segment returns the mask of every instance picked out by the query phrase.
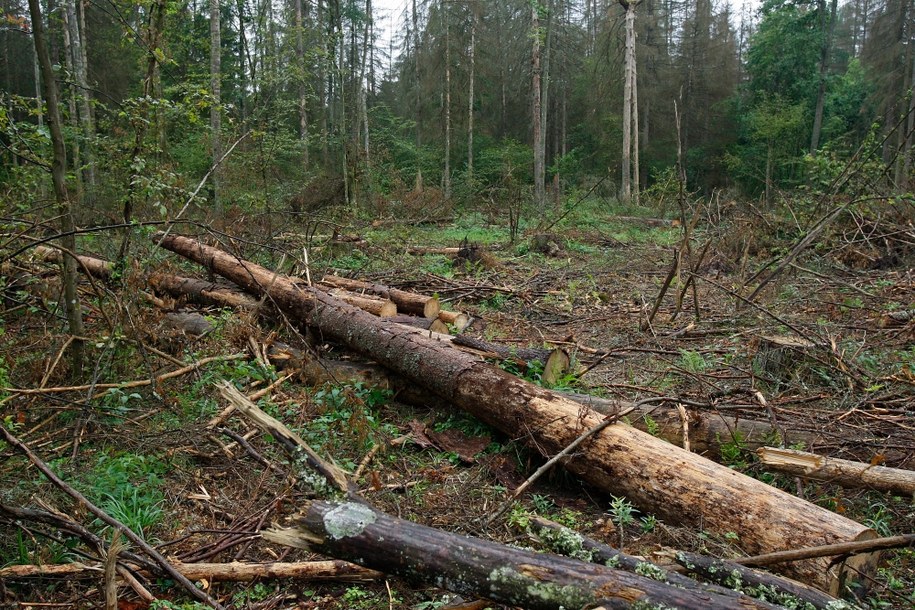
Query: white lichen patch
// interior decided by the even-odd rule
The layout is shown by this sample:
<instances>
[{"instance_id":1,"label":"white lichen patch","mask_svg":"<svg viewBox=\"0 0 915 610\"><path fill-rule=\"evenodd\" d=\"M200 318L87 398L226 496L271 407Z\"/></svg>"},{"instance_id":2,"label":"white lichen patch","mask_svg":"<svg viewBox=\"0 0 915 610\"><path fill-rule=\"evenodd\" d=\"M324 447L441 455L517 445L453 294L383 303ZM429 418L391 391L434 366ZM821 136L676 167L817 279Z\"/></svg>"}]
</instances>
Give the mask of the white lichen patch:
<instances>
[{"instance_id":1,"label":"white lichen patch","mask_svg":"<svg viewBox=\"0 0 915 610\"><path fill-rule=\"evenodd\" d=\"M323 518L324 528L331 538L337 540L347 537L359 535L363 532L366 526L375 522L377 517L369 507L357 503L347 502L336 507L325 514Z\"/></svg>"}]
</instances>

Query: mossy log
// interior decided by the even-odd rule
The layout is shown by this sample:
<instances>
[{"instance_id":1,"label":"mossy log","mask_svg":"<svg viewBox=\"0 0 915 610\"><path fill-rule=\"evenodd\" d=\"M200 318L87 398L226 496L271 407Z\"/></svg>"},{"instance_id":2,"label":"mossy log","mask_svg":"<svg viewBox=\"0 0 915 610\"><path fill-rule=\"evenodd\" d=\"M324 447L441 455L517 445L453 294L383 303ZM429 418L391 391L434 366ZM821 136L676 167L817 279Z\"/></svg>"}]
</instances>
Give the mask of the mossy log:
<instances>
[{"instance_id":1,"label":"mossy log","mask_svg":"<svg viewBox=\"0 0 915 610\"><path fill-rule=\"evenodd\" d=\"M295 527L270 529L262 535L272 542L309 550L435 586L464 595L472 595L532 610L552 610L602 606L625 609L636 603L645 607L698 608L774 608L738 594L725 595L693 589L681 589L635 573L549 554L517 549L493 542L446 532L390 516L362 503L350 502L343 503L311 502L294 519Z\"/></svg>"},{"instance_id":2,"label":"mossy log","mask_svg":"<svg viewBox=\"0 0 915 610\"><path fill-rule=\"evenodd\" d=\"M326 294L295 283L271 271L188 238L172 235L155 238L161 245L203 265L258 295L267 290L275 302L289 314L318 328L323 336L343 343L467 411L489 425L525 441L545 455L556 455L583 432L599 424L603 417L561 394L536 386L483 361L399 325L369 315ZM696 526L715 533L736 535L747 553L756 553L872 538L875 532L861 524L621 423L607 427L592 437L564 467L599 489L626 496L642 511L672 522ZM832 565L828 557L792 563L783 567L786 573L824 590L836 590L846 564ZM853 569L870 576L876 569L876 555L861 555L848 560Z\"/></svg>"}]
</instances>

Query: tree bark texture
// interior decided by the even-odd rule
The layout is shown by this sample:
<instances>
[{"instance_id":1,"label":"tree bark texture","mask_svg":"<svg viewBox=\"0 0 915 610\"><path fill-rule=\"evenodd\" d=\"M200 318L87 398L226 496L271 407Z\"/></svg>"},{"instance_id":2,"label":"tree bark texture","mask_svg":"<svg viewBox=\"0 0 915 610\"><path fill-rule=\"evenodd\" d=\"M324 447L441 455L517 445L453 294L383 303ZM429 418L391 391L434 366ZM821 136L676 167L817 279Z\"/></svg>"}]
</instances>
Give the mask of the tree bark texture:
<instances>
[{"instance_id":1,"label":"tree bark texture","mask_svg":"<svg viewBox=\"0 0 915 610\"><path fill-rule=\"evenodd\" d=\"M220 195L220 170L217 165L222 155L221 134L221 41L220 18L220 0L209 0L210 18L210 71L211 105L210 113L211 145L212 164L214 168L211 177L214 212L218 218L222 218L222 201Z\"/></svg>"},{"instance_id":2,"label":"tree bark texture","mask_svg":"<svg viewBox=\"0 0 915 610\"><path fill-rule=\"evenodd\" d=\"M72 211L72 207L66 185L66 169L67 161L65 144L61 127L61 115L58 102L58 90L51 63L47 45L39 0L29 0L28 4L32 23L34 44L38 59L47 107L47 121L51 137L53 154L51 172L62 237L61 244L70 253L75 252L75 225ZM66 254L61 263L61 279L64 296L64 309L68 322L69 333L75 337L71 347L71 360L72 372L75 377L80 377L83 359L84 343L80 337L84 336L82 313L77 290L77 260L70 254Z\"/></svg>"},{"instance_id":3,"label":"tree bark texture","mask_svg":"<svg viewBox=\"0 0 915 610\"><path fill-rule=\"evenodd\" d=\"M543 33L541 29L539 15L540 5L538 0L534 0L531 4L532 32L532 111L533 148L534 160L533 174L534 182L534 201L537 206L543 206L545 195L545 178L543 133L541 109L542 105L542 88L541 45Z\"/></svg>"},{"instance_id":4,"label":"tree bark texture","mask_svg":"<svg viewBox=\"0 0 915 610\"><path fill-rule=\"evenodd\" d=\"M353 502L341 503L311 502L295 519L296 527L268 531L263 536L273 542L311 550L400 576L419 580L460 594L484 597L496 601L533 610L552 610L601 606L623 608L637 602L659 606L689 608L773 608L750 600L741 605L742 598L674 587L634 573L553 555L517 549L485 540L449 533L389 516L367 505Z\"/></svg>"},{"instance_id":5,"label":"tree bark texture","mask_svg":"<svg viewBox=\"0 0 915 610\"><path fill-rule=\"evenodd\" d=\"M440 307L437 298L418 294L389 287L384 285L345 278L337 276L324 276L321 281L326 284L353 292L363 292L378 296L393 301L400 312L416 315L421 315L429 319L433 319L439 317Z\"/></svg>"},{"instance_id":6,"label":"tree bark texture","mask_svg":"<svg viewBox=\"0 0 915 610\"><path fill-rule=\"evenodd\" d=\"M258 295L267 290L275 302L289 314L314 326L328 339L339 341L447 400L495 428L525 440L545 456L557 454L585 430L595 427L603 418L557 392L546 390L404 327L385 322L317 291L306 288L259 266L182 236L154 237L163 246L201 264ZM565 467L592 485L615 494L625 495L640 509L670 521L699 526L720 534L735 533L748 553L872 538L875 534L869 528L623 424L615 424L595 435ZM841 565L830 567L827 559L800 561L784 567L785 572L825 590L837 588ZM866 575L875 569L873 556L863 555L849 561Z\"/></svg>"}]
</instances>

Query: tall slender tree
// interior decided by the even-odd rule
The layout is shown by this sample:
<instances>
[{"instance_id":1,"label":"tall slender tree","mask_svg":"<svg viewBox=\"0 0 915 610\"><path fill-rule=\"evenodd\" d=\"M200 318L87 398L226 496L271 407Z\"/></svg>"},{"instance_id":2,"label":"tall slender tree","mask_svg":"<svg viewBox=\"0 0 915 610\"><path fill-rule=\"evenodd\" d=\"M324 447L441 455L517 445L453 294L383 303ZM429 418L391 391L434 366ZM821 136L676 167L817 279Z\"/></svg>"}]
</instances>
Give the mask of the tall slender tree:
<instances>
[{"instance_id":1,"label":"tall slender tree","mask_svg":"<svg viewBox=\"0 0 915 610\"><path fill-rule=\"evenodd\" d=\"M58 102L58 92L46 40L45 31L39 0L28 0L35 49L38 57L47 108L47 122L51 137L53 153L51 169L52 179L60 224L61 244L64 249L61 266L64 308L70 334L74 338L71 347L71 362L73 377L79 377L82 371L84 350L82 310L77 289L77 262L74 254L76 250L75 227L72 208L66 183L67 156L61 123L61 115Z\"/></svg>"},{"instance_id":2,"label":"tall slender tree","mask_svg":"<svg viewBox=\"0 0 915 610\"><path fill-rule=\"evenodd\" d=\"M212 194L214 210L218 218L223 218L223 213L221 192L221 172L218 164L222 154L221 129L221 39L220 6L219 0L209 0L210 34L210 87L211 99L210 120L211 156L214 167L211 177Z\"/></svg>"}]
</instances>

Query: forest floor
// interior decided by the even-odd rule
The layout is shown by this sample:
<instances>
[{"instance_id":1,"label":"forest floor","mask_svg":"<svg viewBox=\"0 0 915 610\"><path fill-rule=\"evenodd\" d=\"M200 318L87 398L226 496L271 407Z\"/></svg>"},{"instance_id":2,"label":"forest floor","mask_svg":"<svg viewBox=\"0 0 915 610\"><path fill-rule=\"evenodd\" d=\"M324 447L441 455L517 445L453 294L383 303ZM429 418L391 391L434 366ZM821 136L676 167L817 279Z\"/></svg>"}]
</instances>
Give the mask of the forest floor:
<instances>
[{"instance_id":1,"label":"forest floor","mask_svg":"<svg viewBox=\"0 0 915 610\"><path fill-rule=\"evenodd\" d=\"M365 240L332 255L310 225L289 225L265 248L258 247L259 226L235 244L244 256L272 268L303 273L302 247L310 247L309 274L337 273L439 297L448 309L468 312L475 321L464 333L509 346L565 347L579 367L557 383L558 389L635 400L649 396L675 396L709 412L726 403L729 414L775 423L789 446L793 431L816 430L831 442L806 449L827 455L915 470L915 322L881 325L886 313L913 308L915 285L912 247L892 252L837 229L765 289L752 307L732 294L764 261L787 250L801 234L793 224L754 212L702 217L692 243L693 265L708 241L708 251L697 267L696 291L685 289L682 309L676 317L674 301L689 275L677 277L648 329L640 330L669 271L683 231L677 223L641 220L651 209L618 210L597 202L576 210L551 230L545 254L533 246L528 233L511 245L507 229L474 212L440 223L378 222L344 227ZM174 269L201 276L192 265L150 247L117 289L84 284L89 341L86 377L113 388L23 394L13 390L69 385L67 358L56 360L67 339L54 304L27 291L8 294L0 333L0 417L65 480L171 557L187 561L296 561L313 557L260 539L257 532L292 515L306 495L288 480L283 451L270 437L255 433L246 438L252 449L274 466L267 467L206 423L224 408L215 384L226 379L250 394L285 375L259 361L250 349L277 340L302 348L304 338L288 326L267 324L229 310L203 311L213 328L200 337L170 328L163 313L141 297L142 278L153 270ZM543 460L520 442L442 404L406 405L388 391L359 384L309 386L292 376L258 402L322 453L352 473L376 444L379 448L359 483L371 503L390 514L446 530L542 549L524 528L532 515L542 515L633 554L655 559L666 549L683 549L724 557L741 556L739 540L669 523L636 511L624 497L605 496L556 468L490 527L482 523ZM440 590L391 579L386 581L321 583L267 579L256 583L203 582L211 595L238 608L417 609L445 608L460 601ZM915 532L913 499L768 473L738 438L723 442L720 462L871 526L880 536ZM104 607L102 575L92 571L66 577L0 580L0 605L15 608ZM55 507L105 537L102 525L53 487L13 449L0 443L0 504ZM81 544L35 522L0 531L0 566L86 561ZM894 550L858 602L877 609L915 607L915 549ZM407 442L390 443L420 429L452 432L462 445L480 449L473 456ZM765 357L771 337L796 336L794 328L830 348L799 348L773 365ZM456 246L465 240L486 252L479 262L456 262L444 254L406 255L405 246ZM123 386L209 357L234 355L151 387ZM195 608L175 584L159 579L148 588L175 608ZM539 368L510 361L503 367L538 383ZM350 359L346 349L316 341L325 358ZM110 255L103 240L85 240L80 252ZM249 423L235 414L224 425L237 434L249 432ZM41 275L41 264L21 259L18 269ZM137 608L132 593L125 588L121 608Z\"/></svg>"}]
</instances>

